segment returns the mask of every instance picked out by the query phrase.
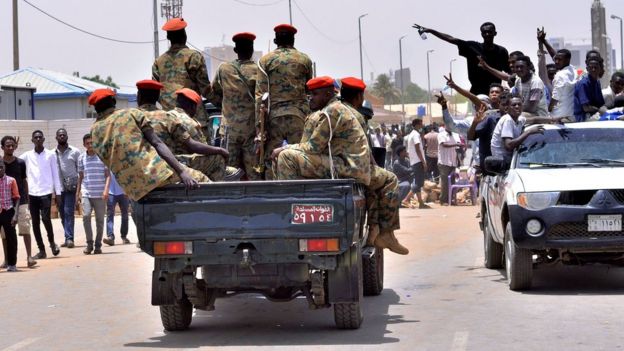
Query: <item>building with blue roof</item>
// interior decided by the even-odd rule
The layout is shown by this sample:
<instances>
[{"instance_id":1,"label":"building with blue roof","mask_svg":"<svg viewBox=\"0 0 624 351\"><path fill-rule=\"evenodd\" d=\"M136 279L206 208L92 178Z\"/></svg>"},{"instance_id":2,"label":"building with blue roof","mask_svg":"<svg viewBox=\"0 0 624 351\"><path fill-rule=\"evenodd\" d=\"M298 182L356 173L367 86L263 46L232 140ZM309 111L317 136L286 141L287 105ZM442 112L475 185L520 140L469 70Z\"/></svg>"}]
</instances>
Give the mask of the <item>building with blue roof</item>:
<instances>
[{"instance_id":1,"label":"building with blue roof","mask_svg":"<svg viewBox=\"0 0 624 351\"><path fill-rule=\"evenodd\" d=\"M105 88L111 88L105 85L63 73L30 67L15 71L0 77L0 119L24 119L47 120L95 118L96 114L92 106L87 103L88 96L96 89ZM32 113L28 114L22 113L11 113L17 103L22 104L21 99L16 95L9 95L8 90L20 91L20 90L32 91L32 99L35 103L31 108ZM117 92L117 104L118 108L136 107L136 90L113 89ZM2 95L2 89L7 90L6 97ZM25 95L23 103L27 103L29 97Z\"/></svg>"}]
</instances>

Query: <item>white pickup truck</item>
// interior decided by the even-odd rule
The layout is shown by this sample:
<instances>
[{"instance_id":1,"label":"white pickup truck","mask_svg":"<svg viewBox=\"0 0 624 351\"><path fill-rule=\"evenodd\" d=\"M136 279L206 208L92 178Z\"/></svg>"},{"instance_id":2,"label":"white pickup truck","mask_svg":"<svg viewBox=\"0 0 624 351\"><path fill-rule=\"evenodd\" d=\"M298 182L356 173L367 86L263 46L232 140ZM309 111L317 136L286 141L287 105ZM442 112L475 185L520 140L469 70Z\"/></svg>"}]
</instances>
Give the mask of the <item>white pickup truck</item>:
<instances>
[{"instance_id":1,"label":"white pickup truck","mask_svg":"<svg viewBox=\"0 0 624 351\"><path fill-rule=\"evenodd\" d=\"M622 226L622 219L624 211L624 121L603 121L556 125L546 125L544 133L531 135L515 152L510 166L489 158L485 168L497 176L485 177L481 196L481 226L484 236L485 266L493 269L505 266L510 289L521 290L530 288L533 270L536 265L558 262L566 264L604 263L620 265L624 264L624 232Z\"/></svg>"}]
</instances>

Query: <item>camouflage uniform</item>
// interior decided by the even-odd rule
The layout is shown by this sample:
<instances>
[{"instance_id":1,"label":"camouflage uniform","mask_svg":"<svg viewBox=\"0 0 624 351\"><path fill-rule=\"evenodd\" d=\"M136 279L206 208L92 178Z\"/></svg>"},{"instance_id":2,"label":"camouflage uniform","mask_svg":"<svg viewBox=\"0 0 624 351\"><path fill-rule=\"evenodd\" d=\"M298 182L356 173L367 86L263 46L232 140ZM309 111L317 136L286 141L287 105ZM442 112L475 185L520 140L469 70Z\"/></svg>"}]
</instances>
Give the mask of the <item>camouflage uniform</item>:
<instances>
[{"instance_id":1,"label":"camouflage uniform","mask_svg":"<svg viewBox=\"0 0 624 351\"><path fill-rule=\"evenodd\" d=\"M328 146L330 142L333 163L336 178L352 178L365 185L370 184L370 150L367 144L366 136L355 115L341 103L333 98L324 109L313 113L307 118L301 143L288 145L279 155L275 171L278 179L325 178L331 178L329 151ZM331 122L331 139L330 130L327 116Z\"/></svg>"},{"instance_id":2,"label":"camouflage uniform","mask_svg":"<svg viewBox=\"0 0 624 351\"><path fill-rule=\"evenodd\" d=\"M198 51L189 49L186 45L173 44L168 51L156 59L152 67L152 76L154 80L158 81L164 85L159 101L164 110L167 111L174 109L176 105L175 91L184 87L189 88L195 91L201 96L208 97L211 89L204 56ZM204 129L208 123L208 117L203 104L199 104L197 110L196 117L199 122Z\"/></svg>"},{"instance_id":3,"label":"camouflage uniform","mask_svg":"<svg viewBox=\"0 0 624 351\"><path fill-rule=\"evenodd\" d=\"M154 105L145 104L139 107L144 111L155 133L168 147L176 157L179 162L189 167L202 172L211 180L215 181L219 181L223 180L225 169L225 163L222 155L207 155L191 154L185 145L186 140L192 139L202 143L207 143L198 122L189 116L182 110L178 108L171 111L158 110Z\"/></svg>"},{"instance_id":4,"label":"camouflage uniform","mask_svg":"<svg viewBox=\"0 0 624 351\"><path fill-rule=\"evenodd\" d=\"M399 196L398 179L395 174L376 165L371 165L371 182L366 188L366 196L368 213L367 218L368 225L379 225L380 231L393 230L400 229L399 210L400 203ZM350 104L344 102L343 104L355 114L360 124L365 131L368 127L365 118Z\"/></svg>"},{"instance_id":5,"label":"camouflage uniform","mask_svg":"<svg viewBox=\"0 0 624 351\"><path fill-rule=\"evenodd\" d=\"M256 99L256 118L258 118L262 95L268 91L270 95L269 115L266 121L267 139L265 146L265 161L269 166L271 151L280 146L285 138L292 145L300 141L303 129L305 116L310 112L306 97L305 86L306 82L311 79L313 74L312 63L309 57L293 48L281 47L260 58L258 77L255 91ZM269 180L275 176L267 171L266 175ZM255 121L257 127L260 121Z\"/></svg>"},{"instance_id":6,"label":"camouflage uniform","mask_svg":"<svg viewBox=\"0 0 624 351\"><path fill-rule=\"evenodd\" d=\"M255 133L255 89L258 70L256 63L250 60L241 61L237 60L229 63L225 63L220 65L213 81L212 88L215 101L221 100L224 119L222 124L225 128L226 146L229 153L229 166L243 168L249 179L253 180L260 179L260 175L253 170L257 160L254 141Z\"/></svg>"},{"instance_id":7,"label":"camouflage uniform","mask_svg":"<svg viewBox=\"0 0 624 351\"><path fill-rule=\"evenodd\" d=\"M158 154L156 150L144 137L144 132L152 128L144 112L133 108L129 109L117 110L110 108L98 114L98 116L91 129L94 150L103 162L115 176L119 184L130 199L137 201L154 189L158 187L179 182L179 176ZM208 178L200 172L184 167L193 178L200 182L209 182Z\"/></svg>"}]
</instances>

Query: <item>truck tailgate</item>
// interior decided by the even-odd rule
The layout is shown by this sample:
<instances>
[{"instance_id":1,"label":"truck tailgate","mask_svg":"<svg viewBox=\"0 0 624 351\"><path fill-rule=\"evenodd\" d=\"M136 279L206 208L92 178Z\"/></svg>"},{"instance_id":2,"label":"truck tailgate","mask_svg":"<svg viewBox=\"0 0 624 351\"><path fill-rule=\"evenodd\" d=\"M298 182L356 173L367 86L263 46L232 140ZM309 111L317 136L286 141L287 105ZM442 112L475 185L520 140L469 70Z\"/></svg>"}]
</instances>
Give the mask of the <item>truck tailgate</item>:
<instances>
[{"instance_id":1,"label":"truck tailgate","mask_svg":"<svg viewBox=\"0 0 624 351\"><path fill-rule=\"evenodd\" d=\"M203 184L200 189L187 191L181 186L171 186L155 190L135 204L133 208L138 235L141 242L177 240L201 240L207 242L231 239L245 240L258 239L278 239L341 237L341 247L344 238L345 244L353 235L354 221L353 180L303 180L299 181L228 182ZM294 223L302 221L293 220L293 208L294 204L319 205L326 212L330 207L333 211L331 221L311 223Z\"/></svg>"}]
</instances>

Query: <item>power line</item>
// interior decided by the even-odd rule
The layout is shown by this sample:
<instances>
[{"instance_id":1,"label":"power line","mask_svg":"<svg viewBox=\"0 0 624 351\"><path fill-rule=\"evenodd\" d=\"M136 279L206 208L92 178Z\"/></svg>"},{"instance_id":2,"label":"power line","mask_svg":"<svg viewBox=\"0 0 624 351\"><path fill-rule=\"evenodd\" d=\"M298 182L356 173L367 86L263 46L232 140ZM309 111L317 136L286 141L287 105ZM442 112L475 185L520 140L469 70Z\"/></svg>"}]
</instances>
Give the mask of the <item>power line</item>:
<instances>
[{"instance_id":1,"label":"power line","mask_svg":"<svg viewBox=\"0 0 624 351\"><path fill-rule=\"evenodd\" d=\"M129 44L153 44L153 41L133 41L117 39L108 37L93 33L70 24L54 16L26 0L22 0L27 4L43 14L66 26L83 33L89 35L105 40L122 43ZM166 39L162 39L158 41L166 41Z\"/></svg>"},{"instance_id":2,"label":"power line","mask_svg":"<svg viewBox=\"0 0 624 351\"><path fill-rule=\"evenodd\" d=\"M284 1L285 0L278 0L273 2L267 3L253 3L241 0L232 0L235 2L246 5L251 6L261 7L268 6L272 6L280 3Z\"/></svg>"},{"instance_id":3,"label":"power line","mask_svg":"<svg viewBox=\"0 0 624 351\"><path fill-rule=\"evenodd\" d=\"M187 44L192 47L198 51L202 52L203 54L212 58L219 61L223 62L227 62L227 61L212 55L211 55L207 52L199 48L191 43L187 40Z\"/></svg>"},{"instance_id":4,"label":"power line","mask_svg":"<svg viewBox=\"0 0 624 351\"><path fill-rule=\"evenodd\" d=\"M376 70L370 58L364 45L362 45L364 54L365 58L366 56L367 61L370 65L372 68L373 73Z\"/></svg>"},{"instance_id":5,"label":"power line","mask_svg":"<svg viewBox=\"0 0 624 351\"><path fill-rule=\"evenodd\" d=\"M292 2L293 2L306 21L322 36L326 38L328 40L336 44L341 45L349 44L354 42L358 39L356 38L346 41L341 41L337 40L330 36L326 34L322 31L310 20L302 9L297 2L298 1L293 0Z\"/></svg>"}]
</instances>

